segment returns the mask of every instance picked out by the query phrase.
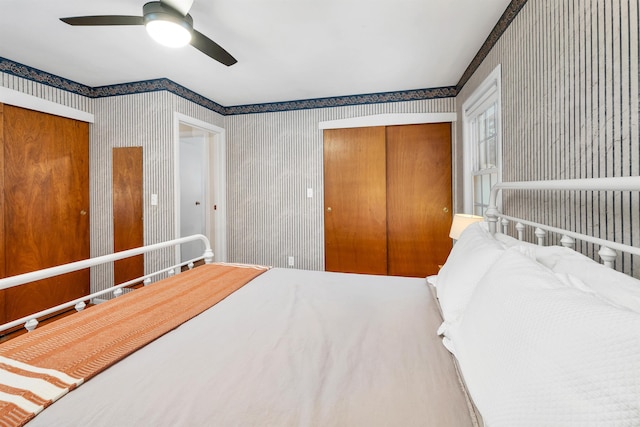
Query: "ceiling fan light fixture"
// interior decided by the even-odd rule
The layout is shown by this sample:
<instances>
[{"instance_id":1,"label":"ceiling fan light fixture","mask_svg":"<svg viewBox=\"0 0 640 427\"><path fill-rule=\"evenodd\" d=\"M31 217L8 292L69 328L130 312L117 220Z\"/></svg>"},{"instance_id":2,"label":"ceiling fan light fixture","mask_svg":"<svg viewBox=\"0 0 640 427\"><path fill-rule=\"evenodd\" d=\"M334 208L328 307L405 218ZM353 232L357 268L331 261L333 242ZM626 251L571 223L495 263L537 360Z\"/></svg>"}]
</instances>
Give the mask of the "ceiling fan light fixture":
<instances>
[{"instance_id":1,"label":"ceiling fan light fixture","mask_svg":"<svg viewBox=\"0 0 640 427\"><path fill-rule=\"evenodd\" d=\"M145 26L150 36L160 43L172 47L185 46L188 42L195 48L211 58L226 66L230 66L237 63L236 59L223 48L205 35L193 29L193 20L189 12L193 0L162 0L149 2L143 5L143 16L117 15L100 15L59 18L63 22L72 26Z\"/></svg>"},{"instance_id":2,"label":"ceiling fan light fixture","mask_svg":"<svg viewBox=\"0 0 640 427\"><path fill-rule=\"evenodd\" d=\"M163 45L174 48L185 46L190 42L192 37L193 23L192 19L190 15L183 16L177 11L159 2L151 2L143 5L144 22L147 32L154 40Z\"/></svg>"},{"instance_id":3,"label":"ceiling fan light fixture","mask_svg":"<svg viewBox=\"0 0 640 427\"><path fill-rule=\"evenodd\" d=\"M170 21L160 20L154 20L146 23L146 29L149 35L157 42L167 47L176 48L182 47L188 44L191 40L191 33L189 30L178 24Z\"/></svg>"}]
</instances>

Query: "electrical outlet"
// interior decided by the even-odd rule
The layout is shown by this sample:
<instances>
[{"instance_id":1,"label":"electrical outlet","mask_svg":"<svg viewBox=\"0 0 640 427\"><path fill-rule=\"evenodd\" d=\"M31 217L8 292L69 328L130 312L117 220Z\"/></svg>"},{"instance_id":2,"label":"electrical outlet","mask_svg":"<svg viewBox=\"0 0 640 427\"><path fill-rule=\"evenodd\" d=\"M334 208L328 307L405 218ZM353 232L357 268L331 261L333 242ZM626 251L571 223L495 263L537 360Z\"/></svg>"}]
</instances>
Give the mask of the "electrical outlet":
<instances>
[{"instance_id":1,"label":"electrical outlet","mask_svg":"<svg viewBox=\"0 0 640 427\"><path fill-rule=\"evenodd\" d=\"M294 265L294 257L292 256L288 256L288 265L289 267L293 267Z\"/></svg>"}]
</instances>

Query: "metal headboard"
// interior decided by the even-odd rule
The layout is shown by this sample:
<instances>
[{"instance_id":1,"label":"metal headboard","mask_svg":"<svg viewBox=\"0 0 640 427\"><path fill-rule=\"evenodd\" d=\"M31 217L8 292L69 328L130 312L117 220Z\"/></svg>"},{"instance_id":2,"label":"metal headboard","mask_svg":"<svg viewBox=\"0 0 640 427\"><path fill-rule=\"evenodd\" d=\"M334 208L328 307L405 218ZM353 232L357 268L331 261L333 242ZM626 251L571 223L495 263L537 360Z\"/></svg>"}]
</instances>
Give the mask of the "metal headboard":
<instances>
[{"instance_id":1,"label":"metal headboard","mask_svg":"<svg viewBox=\"0 0 640 427\"><path fill-rule=\"evenodd\" d=\"M538 244L543 245L546 231L562 235L561 244L568 247L573 247L576 239L595 244L600 246L599 254L607 266L612 267L618 251L640 256L640 247L633 246L615 242L526 220L509 216L499 212L497 204L498 192L505 190L550 190L573 191L640 191L640 176L633 177L590 178L584 179L535 181L503 182L493 186L490 195L490 203L485 215L489 224L489 230L494 235L498 230L498 222L503 227L503 231L506 235L506 227L509 221L516 222L516 229L518 233L518 239L522 240L523 232L525 225L531 226L536 228L535 234L538 239Z\"/></svg>"}]
</instances>

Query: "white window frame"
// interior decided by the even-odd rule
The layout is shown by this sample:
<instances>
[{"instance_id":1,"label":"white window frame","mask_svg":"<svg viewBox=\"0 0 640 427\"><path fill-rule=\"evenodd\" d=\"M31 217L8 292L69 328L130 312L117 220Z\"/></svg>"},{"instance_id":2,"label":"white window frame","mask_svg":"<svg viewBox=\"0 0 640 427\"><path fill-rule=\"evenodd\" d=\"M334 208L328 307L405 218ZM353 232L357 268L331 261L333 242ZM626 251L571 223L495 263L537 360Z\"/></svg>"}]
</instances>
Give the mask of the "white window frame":
<instances>
[{"instance_id":1,"label":"white window frame","mask_svg":"<svg viewBox=\"0 0 640 427\"><path fill-rule=\"evenodd\" d=\"M497 172L497 182L502 182L502 146L501 91L501 67L499 64L469 97L464 103L462 108L463 150L463 171L464 183L463 188L465 213L474 213L474 193L473 182L475 161L477 154L477 144L474 126L475 119L489 108L494 102L496 106L495 126L496 126ZM498 206L501 207L501 200L498 200Z\"/></svg>"}]
</instances>

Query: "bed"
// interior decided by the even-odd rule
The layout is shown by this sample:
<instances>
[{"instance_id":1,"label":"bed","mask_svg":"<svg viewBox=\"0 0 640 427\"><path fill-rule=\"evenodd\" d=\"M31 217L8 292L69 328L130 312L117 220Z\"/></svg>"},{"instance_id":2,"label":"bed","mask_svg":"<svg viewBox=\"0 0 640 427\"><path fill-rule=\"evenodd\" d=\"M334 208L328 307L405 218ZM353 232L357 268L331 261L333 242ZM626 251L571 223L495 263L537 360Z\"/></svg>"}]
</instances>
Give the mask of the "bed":
<instances>
[{"instance_id":1,"label":"bed","mask_svg":"<svg viewBox=\"0 0 640 427\"><path fill-rule=\"evenodd\" d=\"M204 236L181 239L1 280L0 288L175 245L195 239L204 241L206 264L180 273L182 266L172 266L158 273L162 280L140 279L149 285L83 311L82 303L101 294L68 303L81 311L0 345L0 425L57 426L89 425L94 426L182 425L241 426L611 426L640 426L640 282L564 247L526 243L503 233L506 221L538 227L544 226L499 213L494 198L486 221L466 228L437 276L426 278L388 277L213 263L210 248ZM497 185L492 194L512 188L560 186L581 191L604 181ZM570 239L596 239L603 248L640 255L640 249L562 230ZM640 179L606 181L606 185L625 191L640 191ZM47 395L39 400L25 394L26 385ZM23 322L34 328L33 316L0 327L4 329ZM26 397L37 401L30 406L19 400ZM605 261L610 252L601 248Z\"/></svg>"}]
</instances>

